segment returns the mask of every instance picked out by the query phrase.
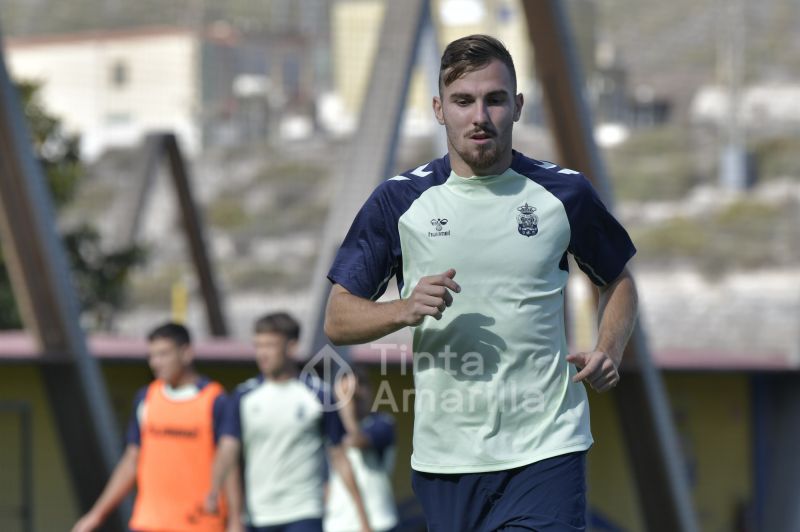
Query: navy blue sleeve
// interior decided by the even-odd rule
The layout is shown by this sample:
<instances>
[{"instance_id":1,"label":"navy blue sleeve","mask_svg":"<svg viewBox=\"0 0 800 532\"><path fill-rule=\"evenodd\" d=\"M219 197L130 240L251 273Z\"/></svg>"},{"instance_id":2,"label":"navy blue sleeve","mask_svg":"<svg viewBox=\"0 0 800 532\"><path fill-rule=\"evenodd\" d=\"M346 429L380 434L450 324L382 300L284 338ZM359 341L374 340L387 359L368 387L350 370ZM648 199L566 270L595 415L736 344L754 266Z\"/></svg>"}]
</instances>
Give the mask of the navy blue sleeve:
<instances>
[{"instance_id":1,"label":"navy blue sleeve","mask_svg":"<svg viewBox=\"0 0 800 532\"><path fill-rule=\"evenodd\" d=\"M604 286L614 281L622 272L630 258L635 254L636 250L627 232L607 209L588 180L580 174L574 184L577 189L570 204L566 205L571 228L571 237L568 251L573 255L577 264L597 286Z\"/></svg>"},{"instance_id":2,"label":"navy blue sleeve","mask_svg":"<svg viewBox=\"0 0 800 532\"><path fill-rule=\"evenodd\" d=\"M629 259L635 254L636 250L628 234L602 202L588 179L578 172L560 167L552 163L528 158L518 152L514 152L512 168L538 183L559 199L564 207L570 226L570 240L567 251L573 255L577 264L597 286L604 286L614 281L622 272ZM567 270L567 263L564 259L561 265L562 269Z\"/></svg>"},{"instance_id":3,"label":"navy blue sleeve","mask_svg":"<svg viewBox=\"0 0 800 532\"><path fill-rule=\"evenodd\" d=\"M223 413L218 436L229 436L241 440L242 436L240 411L241 399L243 395L242 391L237 389L232 396L223 402ZM215 417L216 415L216 403L215 401ZM217 431L215 426L215 437Z\"/></svg>"},{"instance_id":4,"label":"navy blue sleeve","mask_svg":"<svg viewBox=\"0 0 800 532\"><path fill-rule=\"evenodd\" d=\"M317 396L323 406L322 423L322 431L324 436L329 443L335 446L341 443L346 433L346 430L340 417L338 408L334 409L330 408L331 405L337 405L337 400L335 394L332 388L323 384L317 388Z\"/></svg>"},{"instance_id":5,"label":"navy blue sleeve","mask_svg":"<svg viewBox=\"0 0 800 532\"><path fill-rule=\"evenodd\" d=\"M373 414L366 419L362 427L362 432L366 435L370 442L372 448L381 453L387 448L393 445L395 441L395 436L394 423L391 417L381 414Z\"/></svg>"},{"instance_id":6,"label":"navy blue sleeve","mask_svg":"<svg viewBox=\"0 0 800 532\"><path fill-rule=\"evenodd\" d=\"M141 432L137 414L139 407L144 401L148 387L146 386L137 391L134 397L132 408L132 413L127 428L125 440L126 445L132 444L137 446L141 446Z\"/></svg>"},{"instance_id":7,"label":"navy blue sleeve","mask_svg":"<svg viewBox=\"0 0 800 532\"><path fill-rule=\"evenodd\" d=\"M351 293L360 297L375 300L382 295L389 281L396 271L394 248L399 249L399 245L395 245L394 233L398 230L391 227L392 222L390 211L385 204L386 182L373 192L356 216L336 256L327 277L331 282L340 284Z\"/></svg>"},{"instance_id":8,"label":"navy blue sleeve","mask_svg":"<svg viewBox=\"0 0 800 532\"><path fill-rule=\"evenodd\" d=\"M339 445L344 437L346 432L343 423L339 417L336 398L333 391L330 386L315 376L308 374L300 376L300 381L313 393L321 408L322 414L319 422L319 426L322 436L325 440L333 445Z\"/></svg>"},{"instance_id":9,"label":"navy blue sleeve","mask_svg":"<svg viewBox=\"0 0 800 532\"><path fill-rule=\"evenodd\" d=\"M310 378L306 380L306 386L312 386L323 408L322 419L322 433L327 442L333 445L339 445L347 432L340 417L338 408L331 408L337 404L337 400L334 392L332 388L318 379Z\"/></svg>"},{"instance_id":10,"label":"navy blue sleeve","mask_svg":"<svg viewBox=\"0 0 800 532\"><path fill-rule=\"evenodd\" d=\"M390 279L397 275L398 288L402 288L402 252L397 222L415 200L428 188L445 184L451 172L449 157L445 156L385 181L375 189L357 214L336 256L327 276L331 282L340 284L352 294L375 301L383 294Z\"/></svg>"},{"instance_id":11,"label":"navy blue sleeve","mask_svg":"<svg viewBox=\"0 0 800 532\"><path fill-rule=\"evenodd\" d=\"M212 409L212 413L214 437L215 442L218 442L221 435L222 426L226 412L228 400L227 396L224 393L217 396L214 401Z\"/></svg>"},{"instance_id":12,"label":"navy blue sleeve","mask_svg":"<svg viewBox=\"0 0 800 532\"><path fill-rule=\"evenodd\" d=\"M331 445L339 445L345 436L346 431L339 415L338 411L324 411L322 416L323 430L323 434Z\"/></svg>"}]
</instances>

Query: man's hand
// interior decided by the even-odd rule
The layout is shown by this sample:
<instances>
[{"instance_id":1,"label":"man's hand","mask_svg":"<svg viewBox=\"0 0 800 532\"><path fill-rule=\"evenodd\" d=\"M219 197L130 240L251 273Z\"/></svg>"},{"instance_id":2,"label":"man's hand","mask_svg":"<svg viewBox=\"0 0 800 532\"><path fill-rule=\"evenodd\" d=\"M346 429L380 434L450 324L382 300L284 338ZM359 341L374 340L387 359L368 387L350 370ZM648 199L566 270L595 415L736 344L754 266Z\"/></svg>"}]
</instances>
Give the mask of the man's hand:
<instances>
[{"instance_id":1,"label":"man's hand","mask_svg":"<svg viewBox=\"0 0 800 532\"><path fill-rule=\"evenodd\" d=\"M227 525L226 532L245 532L245 528L240 519L229 519Z\"/></svg>"},{"instance_id":2,"label":"man's hand","mask_svg":"<svg viewBox=\"0 0 800 532\"><path fill-rule=\"evenodd\" d=\"M334 391L337 403L339 406L339 416L345 428L347 434L344 440L346 442L354 436L360 433L360 430L355 396L358 384L356 375L350 373L344 373L335 380L334 387Z\"/></svg>"},{"instance_id":3,"label":"man's hand","mask_svg":"<svg viewBox=\"0 0 800 532\"><path fill-rule=\"evenodd\" d=\"M102 520L99 515L93 512L89 512L82 517L73 527L70 532L92 532L98 528L102 524Z\"/></svg>"},{"instance_id":4,"label":"man's hand","mask_svg":"<svg viewBox=\"0 0 800 532\"><path fill-rule=\"evenodd\" d=\"M139 453L139 444L129 443L111 475L109 480L100 496L92 507L72 528L72 532L92 532L100 527L106 518L135 487Z\"/></svg>"},{"instance_id":5,"label":"man's hand","mask_svg":"<svg viewBox=\"0 0 800 532\"><path fill-rule=\"evenodd\" d=\"M429 315L439 320L447 307L453 303L452 292L460 292L461 288L453 279L457 273L452 268L440 274L421 278L408 298L397 299L384 302L374 301L351 293L342 285L336 284L332 287L327 306L324 327L325 333L334 345L348 345L369 343L408 326L417 326Z\"/></svg>"},{"instance_id":6,"label":"man's hand","mask_svg":"<svg viewBox=\"0 0 800 532\"><path fill-rule=\"evenodd\" d=\"M571 380L575 383L583 381L587 381L595 391L602 393L607 391L616 386L620 379L617 367L617 365L609 355L601 351L594 351L590 352L582 352L568 355L566 359L569 363L573 363L579 371Z\"/></svg>"},{"instance_id":7,"label":"man's hand","mask_svg":"<svg viewBox=\"0 0 800 532\"><path fill-rule=\"evenodd\" d=\"M451 268L441 274L428 276L421 278L406 301L406 305L403 319L406 324L412 326L419 325L426 316L432 316L437 320L441 319L442 315L446 308L452 305L453 299L451 292L460 292L460 286L453 280L456 274L455 270Z\"/></svg>"},{"instance_id":8,"label":"man's hand","mask_svg":"<svg viewBox=\"0 0 800 532\"><path fill-rule=\"evenodd\" d=\"M348 408L355 409L355 396L358 384L357 377L352 373L346 372L337 378L334 384L334 390L337 401L340 401L341 408Z\"/></svg>"}]
</instances>

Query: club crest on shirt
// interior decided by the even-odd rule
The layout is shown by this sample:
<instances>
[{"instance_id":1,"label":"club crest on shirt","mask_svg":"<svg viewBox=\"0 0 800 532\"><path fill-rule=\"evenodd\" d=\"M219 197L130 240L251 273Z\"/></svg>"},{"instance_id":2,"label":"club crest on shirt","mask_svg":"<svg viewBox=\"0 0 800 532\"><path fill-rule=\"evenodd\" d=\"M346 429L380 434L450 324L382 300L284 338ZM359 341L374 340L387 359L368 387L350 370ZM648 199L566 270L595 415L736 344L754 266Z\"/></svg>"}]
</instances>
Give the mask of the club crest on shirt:
<instances>
[{"instance_id":1,"label":"club crest on shirt","mask_svg":"<svg viewBox=\"0 0 800 532\"><path fill-rule=\"evenodd\" d=\"M530 237L536 235L538 232L538 218L535 214L536 208L528 205L526 201L524 205L517 208L520 213L516 218L518 225L518 230L520 234Z\"/></svg>"},{"instance_id":2,"label":"club crest on shirt","mask_svg":"<svg viewBox=\"0 0 800 532\"><path fill-rule=\"evenodd\" d=\"M448 224L448 219L444 218L433 218L430 222L434 228L436 232L428 232L428 237L449 236L450 234L450 230L444 231L444 226Z\"/></svg>"}]
</instances>

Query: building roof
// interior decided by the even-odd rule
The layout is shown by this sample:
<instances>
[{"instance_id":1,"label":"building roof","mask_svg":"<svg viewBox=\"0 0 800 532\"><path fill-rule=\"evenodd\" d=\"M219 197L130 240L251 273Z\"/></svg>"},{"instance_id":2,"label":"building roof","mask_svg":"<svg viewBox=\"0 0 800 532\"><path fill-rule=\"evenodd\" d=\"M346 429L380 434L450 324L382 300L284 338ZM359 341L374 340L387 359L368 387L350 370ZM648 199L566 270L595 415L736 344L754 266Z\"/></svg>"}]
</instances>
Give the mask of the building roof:
<instances>
[{"instance_id":1,"label":"building roof","mask_svg":"<svg viewBox=\"0 0 800 532\"><path fill-rule=\"evenodd\" d=\"M187 28L176 26L152 26L112 29L103 29L82 31L67 33L46 34L26 36L5 37L5 46L12 48L43 46L90 41L110 41L135 38L145 38L180 35L187 36L195 33Z\"/></svg>"},{"instance_id":2,"label":"building roof","mask_svg":"<svg viewBox=\"0 0 800 532\"><path fill-rule=\"evenodd\" d=\"M147 352L147 343L144 339L106 335L90 335L88 339L88 348L90 353L102 360L122 361L129 360L144 360ZM193 342L195 353L195 359L203 361L224 361L237 362L252 361L254 354L252 346L248 343L235 340L219 338L211 338ZM33 336L24 331L0 331L0 363L18 361L31 361L38 362L48 359L37 346Z\"/></svg>"},{"instance_id":3,"label":"building roof","mask_svg":"<svg viewBox=\"0 0 800 532\"><path fill-rule=\"evenodd\" d=\"M764 127L774 127L781 124L800 122L800 110L796 104L800 96L800 84L792 83L764 83L743 87L739 103L741 118L744 123ZM690 108L691 118L697 122L724 123L730 115L730 90L722 86L710 85L699 88L692 100Z\"/></svg>"},{"instance_id":4,"label":"building roof","mask_svg":"<svg viewBox=\"0 0 800 532\"><path fill-rule=\"evenodd\" d=\"M64 33L9 37L4 37L4 46L10 49L17 49L88 42L110 42L124 40L179 36L192 37L197 36L198 32L194 29L187 27L168 25L155 25L151 26L140 26L124 28L102 29ZM239 35L231 26L225 23L219 22L208 26L201 32L204 39L222 44L232 45L239 40Z\"/></svg>"},{"instance_id":5,"label":"building roof","mask_svg":"<svg viewBox=\"0 0 800 532\"><path fill-rule=\"evenodd\" d=\"M791 353L772 352L755 354L751 353L694 349L671 349L654 353L655 364L662 370L680 371L800 371L800 361ZM370 364L405 365L411 367L411 343L403 341L409 338L407 334L397 333L384 340L367 345L354 346L350 350L350 355L356 362ZM144 361L148 346L144 339L103 335L92 335L88 337L89 352L102 361ZM250 343L225 338L207 338L193 341L197 361L224 363L253 362L254 350ZM32 336L24 331L0 331L0 365L18 362L44 362L47 358L37 347Z\"/></svg>"}]
</instances>

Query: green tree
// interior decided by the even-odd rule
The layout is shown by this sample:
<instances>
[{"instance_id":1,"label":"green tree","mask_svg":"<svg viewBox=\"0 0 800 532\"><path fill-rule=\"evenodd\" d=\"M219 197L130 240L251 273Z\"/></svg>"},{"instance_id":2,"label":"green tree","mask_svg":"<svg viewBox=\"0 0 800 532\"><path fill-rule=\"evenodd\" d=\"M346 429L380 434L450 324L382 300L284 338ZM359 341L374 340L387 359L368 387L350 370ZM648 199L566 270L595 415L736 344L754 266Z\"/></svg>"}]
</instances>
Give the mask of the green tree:
<instances>
[{"instance_id":1,"label":"green tree","mask_svg":"<svg viewBox=\"0 0 800 532\"><path fill-rule=\"evenodd\" d=\"M99 233L92 225L86 224L63 231L61 235L84 317L91 318L96 328L107 329L111 327L114 310L120 308L124 302L128 276L131 269L145 260L144 250L136 246L109 252L102 248ZM35 83L21 82L17 86L30 132L34 154L38 159L44 172L56 210L66 205L73 199L84 174L79 152L79 136L65 133L59 119L48 112L42 104L38 96L39 87ZM5 262L0 254L0 329L21 328L22 324L14 298Z\"/></svg>"}]
</instances>

